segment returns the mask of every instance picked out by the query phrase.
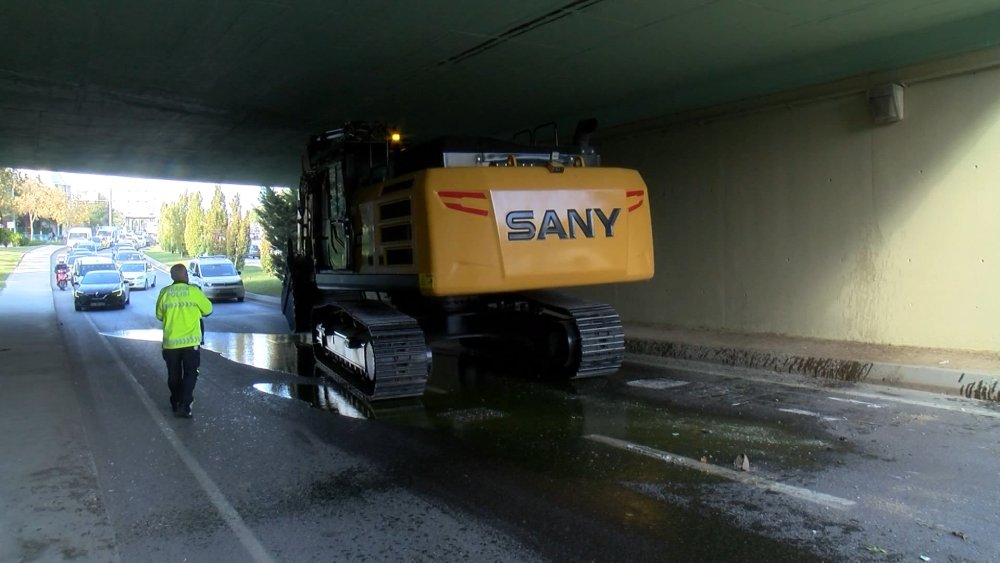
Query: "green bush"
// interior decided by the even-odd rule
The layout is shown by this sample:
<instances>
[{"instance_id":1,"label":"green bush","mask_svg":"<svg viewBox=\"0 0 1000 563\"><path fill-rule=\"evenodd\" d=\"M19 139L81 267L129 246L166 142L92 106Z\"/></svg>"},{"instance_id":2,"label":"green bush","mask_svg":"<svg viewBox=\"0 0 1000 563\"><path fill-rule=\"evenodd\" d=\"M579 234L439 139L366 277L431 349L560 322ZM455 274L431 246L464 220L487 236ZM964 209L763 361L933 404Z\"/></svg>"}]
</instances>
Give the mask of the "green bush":
<instances>
[{"instance_id":1,"label":"green bush","mask_svg":"<svg viewBox=\"0 0 1000 563\"><path fill-rule=\"evenodd\" d=\"M14 232L4 228L0 228L0 245L5 246L25 246L29 244L28 237L19 233Z\"/></svg>"}]
</instances>

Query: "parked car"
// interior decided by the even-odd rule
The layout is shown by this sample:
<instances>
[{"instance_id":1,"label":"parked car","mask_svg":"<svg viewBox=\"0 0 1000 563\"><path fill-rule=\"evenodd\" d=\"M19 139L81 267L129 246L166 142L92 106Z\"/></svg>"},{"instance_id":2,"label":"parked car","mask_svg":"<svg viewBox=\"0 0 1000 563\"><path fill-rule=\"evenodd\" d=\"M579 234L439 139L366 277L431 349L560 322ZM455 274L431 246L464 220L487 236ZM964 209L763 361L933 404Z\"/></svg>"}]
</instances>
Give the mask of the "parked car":
<instances>
[{"instance_id":1,"label":"parked car","mask_svg":"<svg viewBox=\"0 0 1000 563\"><path fill-rule=\"evenodd\" d=\"M117 268L113 260L106 256L95 255L93 256L80 256L74 263L71 269L72 281L74 286L78 285L86 274L92 271L101 270L109 270L118 273Z\"/></svg>"},{"instance_id":2,"label":"parked car","mask_svg":"<svg viewBox=\"0 0 1000 563\"><path fill-rule=\"evenodd\" d=\"M151 268L147 262L140 260L136 261L127 261L119 263L119 269L122 275L131 288L140 288L144 290L156 286L156 272Z\"/></svg>"},{"instance_id":3,"label":"parked car","mask_svg":"<svg viewBox=\"0 0 1000 563\"><path fill-rule=\"evenodd\" d=\"M247 259L260 259L260 247L257 243L253 242L249 246L247 254Z\"/></svg>"},{"instance_id":4,"label":"parked car","mask_svg":"<svg viewBox=\"0 0 1000 563\"><path fill-rule=\"evenodd\" d=\"M229 259L224 256L201 256L190 262L188 267L190 283L199 287L210 300L223 299L235 299L239 302L243 302L245 298L245 288L239 272Z\"/></svg>"},{"instance_id":5,"label":"parked car","mask_svg":"<svg viewBox=\"0 0 1000 563\"><path fill-rule=\"evenodd\" d=\"M93 307L116 307L122 309L130 303L130 294L129 287L119 271L113 270L96 270L86 273L74 291L74 305L76 310L81 311Z\"/></svg>"}]
</instances>

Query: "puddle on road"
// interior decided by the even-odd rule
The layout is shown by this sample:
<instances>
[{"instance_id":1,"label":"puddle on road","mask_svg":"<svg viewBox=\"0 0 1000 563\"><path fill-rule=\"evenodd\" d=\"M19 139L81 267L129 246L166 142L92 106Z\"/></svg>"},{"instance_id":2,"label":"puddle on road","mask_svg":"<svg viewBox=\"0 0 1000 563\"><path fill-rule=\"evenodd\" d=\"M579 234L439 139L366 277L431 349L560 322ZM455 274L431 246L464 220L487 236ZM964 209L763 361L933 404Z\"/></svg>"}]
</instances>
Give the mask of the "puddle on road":
<instances>
[{"instance_id":1,"label":"puddle on road","mask_svg":"<svg viewBox=\"0 0 1000 563\"><path fill-rule=\"evenodd\" d=\"M207 332L204 347L240 364L309 378L307 382L258 382L253 389L284 398L298 399L320 409L350 417L388 419L401 423L449 429L456 434L488 432L496 444L505 434L518 443L505 446L523 449L564 440L572 441L585 434L602 434L640 442L681 454L712 459L749 452L785 462L806 458L828 446L821 440L799 436L780 426L752 422L739 417L680 411L618 394L612 379L596 378L560 385L545 384L534 378L520 376L516 370L493 361L482 361L454 346L435 347L433 369L425 396L416 399L370 403L353 393L343 381L313 366L307 335ZM688 382L659 378L622 382L626 388L638 386L668 393ZM110 337L159 342L163 333L157 328L102 333Z\"/></svg>"},{"instance_id":2,"label":"puddle on road","mask_svg":"<svg viewBox=\"0 0 1000 563\"><path fill-rule=\"evenodd\" d=\"M589 435L609 436L727 467L738 453L788 469L810 467L809 458L821 457L829 444L768 422L748 420L733 414L713 414L698 410L686 410L634 397L624 390L640 388L659 393L679 393L689 383L663 377L629 381L628 377L588 379L567 384L547 384L516 369L468 356L457 349L434 349L433 371L426 392L421 398L370 403L354 394L343 382L314 367L305 336L288 334L206 333L204 347L235 362L288 374L293 381L275 380L253 384L254 391L304 402L318 409L350 418L368 419L440 431L459 439L469 454L480 458L502 460L567 483L588 482L590 503L614 512L627 505L632 525L647 529L690 525L689 519L663 502L683 491L699 496L718 483L718 478L599 445L583 438ZM154 342L162 341L160 329L108 332L106 336ZM699 523L727 536L735 533L726 526L729 515ZM734 534L752 553L756 534ZM622 496L622 486L642 493ZM773 545L759 552L773 555Z\"/></svg>"},{"instance_id":3,"label":"puddle on road","mask_svg":"<svg viewBox=\"0 0 1000 563\"><path fill-rule=\"evenodd\" d=\"M622 382L616 386L611 379L597 378L562 385L546 384L534 378L521 376L517 370L465 354L460 348L445 346L434 350L433 371L423 398L370 403L357 395L340 379L314 367L305 335L207 332L204 347L232 361L259 368L307 377L309 382L261 382L252 386L255 390L280 397L304 401L315 408L353 418L371 418L420 427L441 429L490 444L489 450L541 461L559 455L559 449L573 450L581 435L600 434L641 443L683 455L725 463L740 453L801 467L829 446L821 440L805 438L779 426L745 420L737 416L707 415L701 412L685 412L620 395L615 389L638 386L667 393L688 383L664 378ZM155 342L162 341L161 329L106 332L105 336ZM538 457L538 450L549 452Z\"/></svg>"},{"instance_id":4,"label":"puddle on road","mask_svg":"<svg viewBox=\"0 0 1000 563\"><path fill-rule=\"evenodd\" d=\"M285 372L294 374L298 372L296 345L306 341L309 337L292 334L273 334L206 332L204 348L217 353L234 362L259 368ZM162 342L162 331L158 329L138 329L100 333L106 336L136 340L158 342Z\"/></svg>"}]
</instances>

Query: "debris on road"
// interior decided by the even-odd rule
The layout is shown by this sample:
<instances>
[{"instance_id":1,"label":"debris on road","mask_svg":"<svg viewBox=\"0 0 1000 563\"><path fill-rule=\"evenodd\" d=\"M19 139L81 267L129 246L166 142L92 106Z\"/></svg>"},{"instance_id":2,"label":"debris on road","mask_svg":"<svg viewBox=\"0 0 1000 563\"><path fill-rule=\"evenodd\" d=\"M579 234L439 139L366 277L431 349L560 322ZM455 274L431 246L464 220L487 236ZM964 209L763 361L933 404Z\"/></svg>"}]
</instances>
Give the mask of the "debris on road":
<instances>
[{"instance_id":1,"label":"debris on road","mask_svg":"<svg viewBox=\"0 0 1000 563\"><path fill-rule=\"evenodd\" d=\"M750 472L750 464L748 456L744 454L739 454L736 458L734 462L734 467L738 470Z\"/></svg>"}]
</instances>

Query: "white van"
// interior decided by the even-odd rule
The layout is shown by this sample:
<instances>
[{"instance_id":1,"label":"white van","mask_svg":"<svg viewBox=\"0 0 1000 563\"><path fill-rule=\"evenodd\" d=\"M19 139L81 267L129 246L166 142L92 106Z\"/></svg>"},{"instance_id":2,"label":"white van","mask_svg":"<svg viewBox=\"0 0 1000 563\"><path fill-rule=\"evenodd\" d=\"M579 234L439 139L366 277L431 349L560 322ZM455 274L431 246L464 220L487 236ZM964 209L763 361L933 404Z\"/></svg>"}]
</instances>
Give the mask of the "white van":
<instances>
[{"instance_id":1,"label":"white van","mask_svg":"<svg viewBox=\"0 0 1000 563\"><path fill-rule=\"evenodd\" d=\"M90 241L92 237L91 229L84 227L77 227L69 229L67 236L67 245L72 248L76 246L79 242Z\"/></svg>"}]
</instances>

